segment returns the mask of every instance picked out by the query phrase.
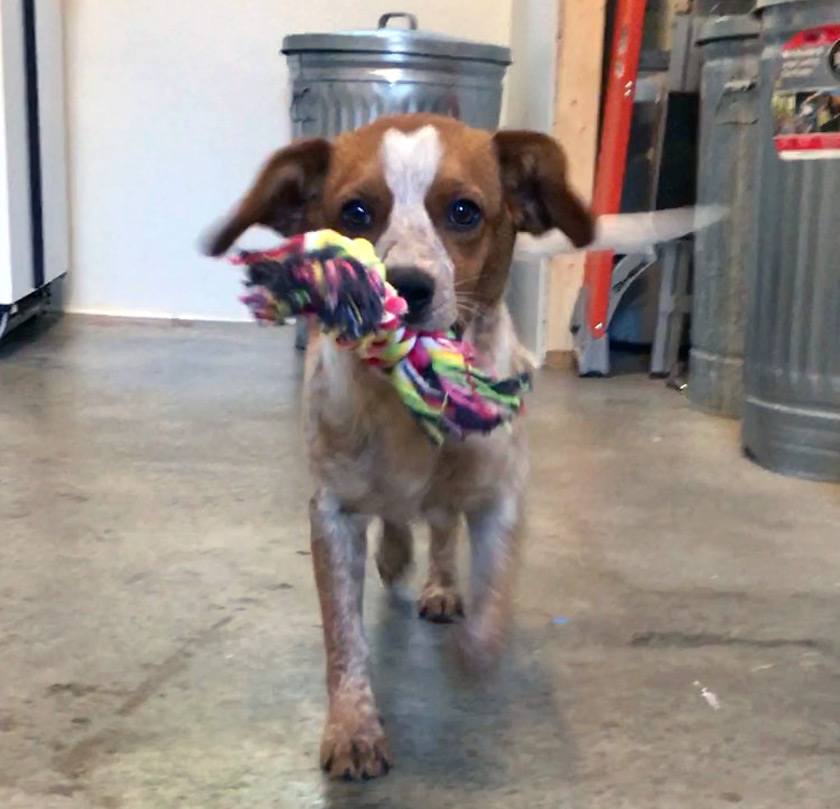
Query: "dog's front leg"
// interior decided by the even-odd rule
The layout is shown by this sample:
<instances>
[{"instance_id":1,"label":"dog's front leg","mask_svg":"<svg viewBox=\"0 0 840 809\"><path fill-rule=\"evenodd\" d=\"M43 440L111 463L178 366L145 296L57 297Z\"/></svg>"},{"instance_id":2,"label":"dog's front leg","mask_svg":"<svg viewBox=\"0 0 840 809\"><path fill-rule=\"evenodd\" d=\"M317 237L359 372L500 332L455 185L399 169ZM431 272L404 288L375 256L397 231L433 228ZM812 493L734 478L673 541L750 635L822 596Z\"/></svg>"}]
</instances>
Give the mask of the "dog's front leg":
<instances>
[{"instance_id":1,"label":"dog's front leg","mask_svg":"<svg viewBox=\"0 0 840 809\"><path fill-rule=\"evenodd\" d=\"M464 662L471 668L480 672L494 663L503 645L510 618L513 589L523 520L521 497L508 493L499 493L494 499L467 513L471 547L471 591L470 606L461 639L461 646Z\"/></svg>"},{"instance_id":2,"label":"dog's front leg","mask_svg":"<svg viewBox=\"0 0 840 809\"><path fill-rule=\"evenodd\" d=\"M431 532L429 551L429 566L428 577L420 597L418 606L420 616L430 621L443 623L453 621L456 616L463 615L462 599L458 591L456 556L459 513L440 509L431 511L428 515Z\"/></svg>"},{"instance_id":3,"label":"dog's front leg","mask_svg":"<svg viewBox=\"0 0 840 809\"><path fill-rule=\"evenodd\" d=\"M321 765L332 777L371 778L386 773L390 765L387 743L370 684L368 669L368 650L362 622L363 589L366 557L366 518L342 510L339 502L328 492L322 490L312 500L310 506L312 555L322 614L327 659L328 715L321 748Z\"/></svg>"}]
</instances>

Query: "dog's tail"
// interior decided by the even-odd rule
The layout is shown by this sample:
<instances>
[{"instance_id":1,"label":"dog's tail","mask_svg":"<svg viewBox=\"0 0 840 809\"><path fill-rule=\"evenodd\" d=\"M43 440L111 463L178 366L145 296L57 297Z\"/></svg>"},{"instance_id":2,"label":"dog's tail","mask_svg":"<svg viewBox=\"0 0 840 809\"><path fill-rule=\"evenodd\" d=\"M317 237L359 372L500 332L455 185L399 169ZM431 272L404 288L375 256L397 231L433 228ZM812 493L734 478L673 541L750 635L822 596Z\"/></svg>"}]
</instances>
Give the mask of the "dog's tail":
<instances>
[{"instance_id":1,"label":"dog's tail","mask_svg":"<svg viewBox=\"0 0 840 809\"><path fill-rule=\"evenodd\" d=\"M704 206L679 208L642 213L603 215L596 220L595 240L584 248L576 248L565 234L558 230L552 230L540 236L522 233L517 238L515 255L519 258L547 257L570 253L608 250L621 254L647 254L657 244L679 238L713 225L725 217L727 210L724 206L710 205Z\"/></svg>"}]
</instances>

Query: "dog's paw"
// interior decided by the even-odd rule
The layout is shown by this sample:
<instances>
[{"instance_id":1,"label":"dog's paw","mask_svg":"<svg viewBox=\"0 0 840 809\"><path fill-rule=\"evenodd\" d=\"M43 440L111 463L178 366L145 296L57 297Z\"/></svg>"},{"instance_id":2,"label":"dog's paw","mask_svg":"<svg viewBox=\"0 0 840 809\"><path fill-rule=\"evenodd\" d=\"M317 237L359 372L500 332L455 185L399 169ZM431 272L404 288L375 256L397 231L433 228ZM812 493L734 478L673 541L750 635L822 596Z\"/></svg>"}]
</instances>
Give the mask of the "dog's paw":
<instances>
[{"instance_id":1,"label":"dog's paw","mask_svg":"<svg viewBox=\"0 0 840 809\"><path fill-rule=\"evenodd\" d=\"M391 758L387 740L381 723L375 714L363 717L346 716L338 720L330 719L325 729L321 745L320 758L321 768L333 779L357 780L376 778L387 774L391 766Z\"/></svg>"},{"instance_id":2,"label":"dog's paw","mask_svg":"<svg viewBox=\"0 0 840 809\"><path fill-rule=\"evenodd\" d=\"M454 586L445 586L429 583L424 588L418 602L418 612L420 617L432 622L441 623L448 623L453 621L464 614L462 598Z\"/></svg>"}]
</instances>

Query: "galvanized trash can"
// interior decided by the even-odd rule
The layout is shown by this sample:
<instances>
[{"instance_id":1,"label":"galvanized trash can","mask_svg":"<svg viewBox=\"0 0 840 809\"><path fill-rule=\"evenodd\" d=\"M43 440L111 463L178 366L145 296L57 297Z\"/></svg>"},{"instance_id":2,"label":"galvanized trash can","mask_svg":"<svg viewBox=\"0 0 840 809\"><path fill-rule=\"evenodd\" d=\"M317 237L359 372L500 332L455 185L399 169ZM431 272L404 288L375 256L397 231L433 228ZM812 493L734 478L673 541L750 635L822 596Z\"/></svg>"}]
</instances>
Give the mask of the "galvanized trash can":
<instances>
[{"instance_id":1,"label":"galvanized trash can","mask_svg":"<svg viewBox=\"0 0 840 809\"><path fill-rule=\"evenodd\" d=\"M756 195L757 217L756 255L751 282L745 369L746 395L742 438L746 452L760 464L774 471L816 479L840 481L840 0L761 0L762 38L759 144L760 153Z\"/></svg>"},{"instance_id":2,"label":"galvanized trash can","mask_svg":"<svg viewBox=\"0 0 840 809\"><path fill-rule=\"evenodd\" d=\"M291 117L294 137L333 137L341 132L358 128L384 115L426 112L455 117L474 127L492 130L498 127L501 110L503 79L512 56L506 47L463 40L418 29L417 16L408 13L394 12L381 16L376 30L286 36L281 51L287 57L292 83ZM306 346L305 324L300 320L297 335L298 348ZM408 28L389 28L394 20L406 20Z\"/></svg>"},{"instance_id":3,"label":"galvanized trash can","mask_svg":"<svg viewBox=\"0 0 840 809\"><path fill-rule=\"evenodd\" d=\"M325 34L290 35L284 39L282 51L287 57L292 80L291 113L295 137L310 136L332 137L343 131L357 128L383 115L418 112L438 113L458 118L477 128L494 129L498 126L501 108L503 78L510 61L510 50L505 47L468 41L419 30L416 16L400 12L382 15L376 30ZM390 28L389 24L400 17L408 22L409 28Z\"/></svg>"},{"instance_id":4,"label":"galvanized trash can","mask_svg":"<svg viewBox=\"0 0 840 809\"><path fill-rule=\"evenodd\" d=\"M697 408L725 417L740 417L743 400L744 337L746 314L746 276L751 253L756 140L758 116L759 22L751 16L724 16L705 23L697 40L703 59L700 98L700 140L698 162L698 204L728 207L728 218L695 235L694 281L692 303L689 399Z\"/></svg>"}]
</instances>

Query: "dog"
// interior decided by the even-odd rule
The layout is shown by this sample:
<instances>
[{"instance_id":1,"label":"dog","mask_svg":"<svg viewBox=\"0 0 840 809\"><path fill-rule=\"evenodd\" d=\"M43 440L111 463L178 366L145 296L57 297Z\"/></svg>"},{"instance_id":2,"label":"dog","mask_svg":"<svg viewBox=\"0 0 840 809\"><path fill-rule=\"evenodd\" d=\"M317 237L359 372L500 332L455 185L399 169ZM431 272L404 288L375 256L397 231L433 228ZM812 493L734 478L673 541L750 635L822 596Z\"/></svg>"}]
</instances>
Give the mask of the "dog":
<instances>
[{"instance_id":1,"label":"dog","mask_svg":"<svg viewBox=\"0 0 840 809\"><path fill-rule=\"evenodd\" d=\"M317 490L310 503L311 548L323 622L327 664L328 714L319 756L330 777L373 778L387 773L392 760L368 674L368 649L361 620L368 523L378 517L382 523L375 560L383 583L396 586L412 566L412 522L426 521L431 536L428 576L419 598L419 615L434 622L450 622L465 613L459 643L465 662L480 670L492 664L501 650L509 621L516 559L523 532L528 463L523 419L487 435L433 447L383 375L325 337L309 342L305 371L306 435ZM383 118L332 140L301 140L273 154L232 214L213 232L206 250L220 256L251 225L264 225L286 236L323 227L371 241L387 268L388 278L408 303L410 324L418 329L445 330L457 325L495 374L506 377L529 369L529 357L519 344L503 299L517 234L560 234L577 249L593 243L597 234L591 213L567 183L566 158L559 144L544 134L525 131L485 132L446 117L418 114ZM456 579L456 540L461 519L466 519L471 547L470 595L466 610Z\"/></svg>"}]
</instances>

